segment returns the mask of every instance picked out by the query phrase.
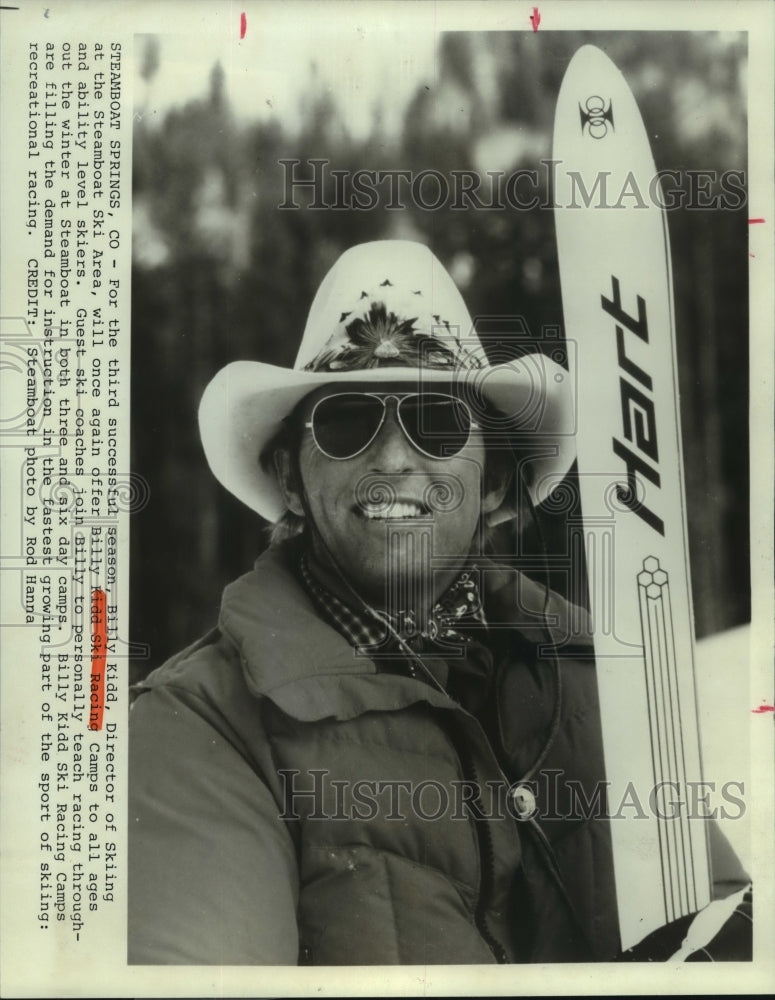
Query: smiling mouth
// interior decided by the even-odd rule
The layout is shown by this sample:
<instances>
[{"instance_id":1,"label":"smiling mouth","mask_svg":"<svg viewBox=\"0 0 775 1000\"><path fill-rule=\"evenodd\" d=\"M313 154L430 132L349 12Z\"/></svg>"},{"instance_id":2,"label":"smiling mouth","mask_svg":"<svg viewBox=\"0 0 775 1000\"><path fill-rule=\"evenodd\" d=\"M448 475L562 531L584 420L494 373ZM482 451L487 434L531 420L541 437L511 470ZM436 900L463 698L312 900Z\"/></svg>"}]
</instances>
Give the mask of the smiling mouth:
<instances>
[{"instance_id":1,"label":"smiling mouth","mask_svg":"<svg viewBox=\"0 0 775 1000\"><path fill-rule=\"evenodd\" d=\"M373 521L402 520L423 518L424 519L432 519L432 513L427 507L413 500L396 500L388 503L358 505L355 509L357 514L367 520Z\"/></svg>"}]
</instances>

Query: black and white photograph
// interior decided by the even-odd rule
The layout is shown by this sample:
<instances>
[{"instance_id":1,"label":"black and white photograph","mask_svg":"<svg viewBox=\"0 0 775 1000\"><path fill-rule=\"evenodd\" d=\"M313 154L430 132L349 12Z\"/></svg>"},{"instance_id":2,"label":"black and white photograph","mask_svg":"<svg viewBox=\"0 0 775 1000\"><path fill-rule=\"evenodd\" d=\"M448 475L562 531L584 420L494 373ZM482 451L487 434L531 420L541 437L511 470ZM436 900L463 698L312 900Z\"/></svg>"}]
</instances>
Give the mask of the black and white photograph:
<instances>
[{"instance_id":1,"label":"black and white photograph","mask_svg":"<svg viewBox=\"0 0 775 1000\"><path fill-rule=\"evenodd\" d=\"M151 498L132 535L132 636L168 662L139 681L130 719L129 958L135 963L344 965L661 960L680 950L691 916L715 898L734 895L733 913L693 954L710 960L750 958L750 874L706 813L720 811L744 825L746 755L737 778L700 787L698 694L692 683L691 606L700 643L709 638L708 672L729 671L730 689L747 671L744 635L749 618L748 329L746 38L741 33L452 31L414 38L399 20L371 37L351 29L352 60L332 65L325 32L297 30L294 62L283 43L277 79L258 91L215 53L188 58L185 38L145 37L136 48L142 80L134 126L133 467L149 479ZM616 769L628 798L611 801L595 671L596 649L606 658L607 707L625 721ZM619 822L649 854L629 875L656 899L619 889L629 940L621 942L611 830ZM626 630L652 559L659 598L643 597L648 631ZM202 74L174 104L164 90L179 60ZM588 571L607 578L590 619ZM651 945L627 955L639 931L666 926ZM733 664L714 663L713 640L740 651ZM624 842L620 872L627 878L630 842Z\"/></svg>"},{"instance_id":2,"label":"black and white photograph","mask_svg":"<svg viewBox=\"0 0 775 1000\"><path fill-rule=\"evenodd\" d=\"M122 5L114 26L99 3L77 3L79 33L23 44L26 197L11 216L27 251L18 264L27 299L2 295L2 376L19 396L3 410L4 477L21 499L3 509L23 526L1 550L4 637L40 657L27 682L37 705L28 795L41 832L30 864L36 897L28 933L78 957L83 942L118 970L113 995L365 995L694 992L772 989L772 530L772 190L771 38L758 4L534 4L405 2L190 4L170 2ZM4 740L5 790L23 780ZM25 893L23 864L13 876L13 894ZM12 995L35 995L17 973Z\"/></svg>"}]
</instances>

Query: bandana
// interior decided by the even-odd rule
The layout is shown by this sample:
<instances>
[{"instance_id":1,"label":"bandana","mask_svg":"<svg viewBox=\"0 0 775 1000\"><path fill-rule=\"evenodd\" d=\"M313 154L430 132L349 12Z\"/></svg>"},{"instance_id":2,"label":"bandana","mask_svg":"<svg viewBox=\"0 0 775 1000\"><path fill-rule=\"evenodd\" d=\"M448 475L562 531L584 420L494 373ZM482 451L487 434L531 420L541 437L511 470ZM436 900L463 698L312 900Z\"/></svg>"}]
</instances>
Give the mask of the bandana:
<instances>
[{"instance_id":1,"label":"bandana","mask_svg":"<svg viewBox=\"0 0 775 1000\"><path fill-rule=\"evenodd\" d=\"M324 619L341 633L356 650L372 657L381 672L407 672L421 680L428 680L384 624L386 620L413 651L422 657L431 674L469 711L477 712L487 697L494 658L481 641L487 633L487 624L480 595L478 569L474 566L462 572L434 606L429 621L419 630L413 611L403 611L398 613L358 611L354 609L324 587L313 577L305 553L300 560L300 574L305 587Z\"/></svg>"},{"instance_id":2,"label":"bandana","mask_svg":"<svg viewBox=\"0 0 775 1000\"><path fill-rule=\"evenodd\" d=\"M472 642L471 627L486 628L486 621L479 593L478 570L473 568L463 572L434 606L429 619L423 628L419 628L414 612L410 610L393 613L375 610L373 618L366 610L357 611L321 585L311 574L306 554L301 557L301 573L306 589L324 615L345 637L353 647L365 649L384 645L389 633L384 621L413 647L417 645L417 637L426 642L452 646Z\"/></svg>"}]
</instances>

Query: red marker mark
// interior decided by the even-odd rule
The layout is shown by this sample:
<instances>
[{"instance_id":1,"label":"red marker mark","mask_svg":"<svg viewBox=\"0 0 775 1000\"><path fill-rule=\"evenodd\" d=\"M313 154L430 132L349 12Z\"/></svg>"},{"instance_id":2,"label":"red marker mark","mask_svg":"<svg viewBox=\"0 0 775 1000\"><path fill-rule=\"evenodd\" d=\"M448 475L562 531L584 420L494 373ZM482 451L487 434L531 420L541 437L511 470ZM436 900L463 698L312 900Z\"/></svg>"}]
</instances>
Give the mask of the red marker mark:
<instances>
[{"instance_id":1,"label":"red marker mark","mask_svg":"<svg viewBox=\"0 0 775 1000\"><path fill-rule=\"evenodd\" d=\"M241 41L245 37L247 28L247 22L246 13L242 12L240 16L240 37Z\"/></svg>"},{"instance_id":2,"label":"red marker mark","mask_svg":"<svg viewBox=\"0 0 775 1000\"><path fill-rule=\"evenodd\" d=\"M748 220L749 225L750 224L761 224L765 223L765 219L763 218L752 218Z\"/></svg>"},{"instance_id":3,"label":"red marker mark","mask_svg":"<svg viewBox=\"0 0 775 1000\"><path fill-rule=\"evenodd\" d=\"M532 13L529 18L534 32L538 30L541 20L540 13L537 7L532 7Z\"/></svg>"},{"instance_id":4,"label":"red marker mark","mask_svg":"<svg viewBox=\"0 0 775 1000\"><path fill-rule=\"evenodd\" d=\"M107 645L106 596L105 591L98 589L92 592L91 614L92 634L92 646L90 692L89 730L100 731L102 727L104 705L105 679L105 668Z\"/></svg>"},{"instance_id":5,"label":"red marker mark","mask_svg":"<svg viewBox=\"0 0 775 1000\"><path fill-rule=\"evenodd\" d=\"M768 704L762 701L762 704L757 708L750 710L755 714L762 714L770 712L775 714L775 705Z\"/></svg>"}]
</instances>

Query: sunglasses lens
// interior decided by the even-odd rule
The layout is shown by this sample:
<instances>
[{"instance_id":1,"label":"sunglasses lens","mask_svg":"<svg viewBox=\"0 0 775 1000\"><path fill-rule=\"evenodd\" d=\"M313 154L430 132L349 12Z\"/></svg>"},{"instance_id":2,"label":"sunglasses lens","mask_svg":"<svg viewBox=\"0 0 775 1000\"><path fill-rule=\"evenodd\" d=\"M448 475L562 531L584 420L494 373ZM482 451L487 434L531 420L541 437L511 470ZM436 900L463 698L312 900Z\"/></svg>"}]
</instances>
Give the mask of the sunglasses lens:
<instances>
[{"instance_id":1,"label":"sunglasses lens","mask_svg":"<svg viewBox=\"0 0 775 1000\"><path fill-rule=\"evenodd\" d=\"M312 428L317 447L332 459L348 459L362 452L372 441L379 431L384 412L384 403L382 397L354 392L334 394L321 400L315 407L312 417ZM438 459L450 458L460 452L469 440L472 424L471 412L463 401L445 394L423 393L399 398L398 413L401 425L412 444L425 454Z\"/></svg>"},{"instance_id":2,"label":"sunglasses lens","mask_svg":"<svg viewBox=\"0 0 775 1000\"><path fill-rule=\"evenodd\" d=\"M422 395L407 397L401 400L399 407L401 421L409 438L423 452L435 458L448 458L454 456L464 448L470 437L472 421L470 410L464 402L454 397L442 394L427 393Z\"/></svg>"},{"instance_id":3,"label":"sunglasses lens","mask_svg":"<svg viewBox=\"0 0 775 1000\"><path fill-rule=\"evenodd\" d=\"M312 416L312 429L318 447L328 456L335 459L344 459L352 457L362 451L370 442L378 430L384 409L381 399L358 393L341 393L324 398L318 403Z\"/></svg>"}]
</instances>

